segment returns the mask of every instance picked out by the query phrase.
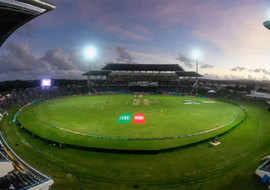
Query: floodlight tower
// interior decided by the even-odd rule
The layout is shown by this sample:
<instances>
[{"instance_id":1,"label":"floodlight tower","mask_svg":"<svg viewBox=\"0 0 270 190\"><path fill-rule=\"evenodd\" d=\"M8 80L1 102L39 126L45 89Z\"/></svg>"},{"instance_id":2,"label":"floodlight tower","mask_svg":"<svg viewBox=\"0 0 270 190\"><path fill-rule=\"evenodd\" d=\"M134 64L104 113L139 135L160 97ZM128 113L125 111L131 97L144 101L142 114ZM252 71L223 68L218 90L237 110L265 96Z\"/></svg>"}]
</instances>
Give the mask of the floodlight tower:
<instances>
[{"instance_id":1,"label":"floodlight tower","mask_svg":"<svg viewBox=\"0 0 270 190\"><path fill-rule=\"evenodd\" d=\"M85 58L90 61L89 68L89 72L90 72L92 67L92 63L94 63L95 59L97 56L97 49L93 46L88 46L87 48L86 46L83 52ZM87 82L89 93L90 95L91 91L91 80L90 75L87 75L87 80L88 78Z\"/></svg>"},{"instance_id":2,"label":"floodlight tower","mask_svg":"<svg viewBox=\"0 0 270 190\"><path fill-rule=\"evenodd\" d=\"M193 50L193 53L192 53L194 61L196 65L196 70L197 76L196 74L196 79L195 86L196 84L195 89L195 93L197 97L198 94L198 81L199 83L198 71L199 67L198 69L198 60L200 56L200 51L198 50Z\"/></svg>"}]
</instances>

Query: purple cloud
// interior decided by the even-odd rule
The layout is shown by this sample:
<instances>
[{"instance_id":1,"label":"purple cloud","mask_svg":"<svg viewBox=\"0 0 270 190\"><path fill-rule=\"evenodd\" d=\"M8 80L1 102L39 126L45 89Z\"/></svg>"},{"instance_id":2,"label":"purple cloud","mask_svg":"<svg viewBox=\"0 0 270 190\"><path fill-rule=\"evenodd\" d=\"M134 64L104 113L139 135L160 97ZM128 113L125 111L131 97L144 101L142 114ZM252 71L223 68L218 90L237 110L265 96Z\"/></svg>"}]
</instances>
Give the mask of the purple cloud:
<instances>
[{"instance_id":1,"label":"purple cloud","mask_svg":"<svg viewBox=\"0 0 270 190\"><path fill-rule=\"evenodd\" d=\"M245 67L235 66L237 67L232 68L231 71L236 72L241 72L247 70Z\"/></svg>"},{"instance_id":2,"label":"purple cloud","mask_svg":"<svg viewBox=\"0 0 270 190\"><path fill-rule=\"evenodd\" d=\"M180 53L179 57L176 58L176 60L180 61L185 67L189 68L193 68L194 65L192 64L192 60L189 58L181 54Z\"/></svg>"},{"instance_id":3,"label":"purple cloud","mask_svg":"<svg viewBox=\"0 0 270 190\"><path fill-rule=\"evenodd\" d=\"M117 47L116 50L117 57L116 60L120 62L123 62L132 63L133 59L133 58L129 52L124 48L120 47Z\"/></svg>"},{"instance_id":4,"label":"purple cloud","mask_svg":"<svg viewBox=\"0 0 270 190\"><path fill-rule=\"evenodd\" d=\"M203 64L199 67L202 69L210 69L214 68L214 66L209 64Z\"/></svg>"}]
</instances>

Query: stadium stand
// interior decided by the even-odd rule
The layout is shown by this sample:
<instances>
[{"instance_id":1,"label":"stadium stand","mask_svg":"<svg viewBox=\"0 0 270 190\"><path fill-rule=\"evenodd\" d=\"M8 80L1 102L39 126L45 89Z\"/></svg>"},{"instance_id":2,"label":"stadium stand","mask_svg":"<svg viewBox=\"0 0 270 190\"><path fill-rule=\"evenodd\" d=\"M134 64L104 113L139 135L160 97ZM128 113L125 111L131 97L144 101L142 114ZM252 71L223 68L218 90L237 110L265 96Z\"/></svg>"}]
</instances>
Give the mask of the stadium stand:
<instances>
[{"instance_id":1,"label":"stadium stand","mask_svg":"<svg viewBox=\"0 0 270 190\"><path fill-rule=\"evenodd\" d=\"M122 89L128 90L130 92L152 92L159 93L171 91L181 93L191 93L193 84L186 86L182 89L182 80L189 78L201 77L203 76L195 72L185 72L184 69L177 64L141 64L119 63L109 63L100 70L98 71L90 71L82 75L87 76L88 82L88 87L91 92L112 90L110 91L118 91ZM196 82L192 79L192 83Z\"/></svg>"},{"instance_id":2,"label":"stadium stand","mask_svg":"<svg viewBox=\"0 0 270 190\"><path fill-rule=\"evenodd\" d=\"M13 171L14 168L11 161L7 158L3 152L0 152L0 179L5 176L10 172ZM4 149L0 150L3 151L3 150Z\"/></svg>"},{"instance_id":3,"label":"stadium stand","mask_svg":"<svg viewBox=\"0 0 270 190\"><path fill-rule=\"evenodd\" d=\"M0 135L0 150L1 158L0 162L5 162L6 164L5 165L1 165L1 170L0 170L2 177L0 177L0 189L26 189L33 190L37 189L42 190L47 190L53 184L53 180L41 173L34 169L23 161L20 157L16 155L13 151L8 145L1 134Z\"/></svg>"}]
</instances>

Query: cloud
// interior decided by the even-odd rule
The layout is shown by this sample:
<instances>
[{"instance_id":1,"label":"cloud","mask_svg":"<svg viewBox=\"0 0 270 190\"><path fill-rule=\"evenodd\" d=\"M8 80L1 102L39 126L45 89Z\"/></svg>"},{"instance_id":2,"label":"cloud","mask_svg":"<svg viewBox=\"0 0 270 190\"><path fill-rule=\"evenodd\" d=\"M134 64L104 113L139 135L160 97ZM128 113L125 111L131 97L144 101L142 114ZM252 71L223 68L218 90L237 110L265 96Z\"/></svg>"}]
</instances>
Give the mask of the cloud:
<instances>
[{"instance_id":1,"label":"cloud","mask_svg":"<svg viewBox=\"0 0 270 190\"><path fill-rule=\"evenodd\" d=\"M261 71L261 69L255 69L250 71L253 71L251 72L260 73Z\"/></svg>"},{"instance_id":2,"label":"cloud","mask_svg":"<svg viewBox=\"0 0 270 190\"><path fill-rule=\"evenodd\" d=\"M264 69L262 70L263 74L268 75L270 75L270 71Z\"/></svg>"},{"instance_id":3,"label":"cloud","mask_svg":"<svg viewBox=\"0 0 270 190\"><path fill-rule=\"evenodd\" d=\"M123 39L130 39L143 41L147 41L151 40L151 38L146 36L145 35L140 33L135 30L129 31L131 30L121 28L120 26L115 26L111 25L106 28L106 31L112 33L116 34L118 36ZM144 28L140 28L140 30L142 29Z\"/></svg>"},{"instance_id":4,"label":"cloud","mask_svg":"<svg viewBox=\"0 0 270 190\"><path fill-rule=\"evenodd\" d=\"M214 66L209 64L204 64L199 67L202 69L210 69L214 68Z\"/></svg>"},{"instance_id":5,"label":"cloud","mask_svg":"<svg viewBox=\"0 0 270 190\"><path fill-rule=\"evenodd\" d=\"M247 70L245 67L235 66L237 67L232 68L231 71L236 72L241 72Z\"/></svg>"},{"instance_id":6,"label":"cloud","mask_svg":"<svg viewBox=\"0 0 270 190\"><path fill-rule=\"evenodd\" d=\"M71 61L67 58L69 57L64 56L62 50L59 48L56 49L47 51L44 56L39 60L44 61L52 67L52 69L61 70L72 70L73 67Z\"/></svg>"},{"instance_id":7,"label":"cloud","mask_svg":"<svg viewBox=\"0 0 270 190\"><path fill-rule=\"evenodd\" d=\"M36 56L31 53L28 45L19 44L14 42L8 42L5 46L1 52L0 57L1 66L0 69L0 80L8 80L23 79L27 80L38 79L45 77L58 78L82 78L81 74L89 69L89 65L86 60L81 59L82 56L78 53L80 51L73 50L70 52L64 52L64 49L58 48L46 51L44 55L40 56ZM97 63L92 67L97 67Z\"/></svg>"},{"instance_id":8,"label":"cloud","mask_svg":"<svg viewBox=\"0 0 270 190\"><path fill-rule=\"evenodd\" d=\"M31 53L28 46L26 45L22 45L12 42L8 42L10 43L7 43L5 47L6 47L0 57L1 66L0 73L9 72L29 71L36 67L38 68L40 66L37 60Z\"/></svg>"},{"instance_id":9,"label":"cloud","mask_svg":"<svg viewBox=\"0 0 270 190\"><path fill-rule=\"evenodd\" d=\"M178 58L177 56L177 60L183 63L185 67L189 68L193 68L194 65L192 64L192 60L185 56L180 54Z\"/></svg>"},{"instance_id":10,"label":"cloud","mask_svg":"<svg viewBox=\"0 0 270 190\"><path fill-rule=\"evenodd\" d=\"M211 74L205 73L207 74L203 74L203 78L208 79L216 80L223 79L221 77L215 74Z\"/></svg>"},{"instance_id":11,"label":"cloud","mask_svg":"<svg viewBox=\"0 0 270 190\"><path fill-rule=\"evenodd\" d=\"M117 47L116 50L117 57L116 60L120 62L123 62L132 63L133 59L133 58L130 53L125 49L127 48Z\"/></svg>"},{"instance_id":12,"label":"cloud","mask_svg":"<svg viewBox=\"0 0 270 190\"><path fill-rule=\"evenodd\" d=\"M252 71L252 72L265 74L266 75L270 75L270 71L266 70L267 69L258 68L250 71Z\"/></svg>"}]
</instances>

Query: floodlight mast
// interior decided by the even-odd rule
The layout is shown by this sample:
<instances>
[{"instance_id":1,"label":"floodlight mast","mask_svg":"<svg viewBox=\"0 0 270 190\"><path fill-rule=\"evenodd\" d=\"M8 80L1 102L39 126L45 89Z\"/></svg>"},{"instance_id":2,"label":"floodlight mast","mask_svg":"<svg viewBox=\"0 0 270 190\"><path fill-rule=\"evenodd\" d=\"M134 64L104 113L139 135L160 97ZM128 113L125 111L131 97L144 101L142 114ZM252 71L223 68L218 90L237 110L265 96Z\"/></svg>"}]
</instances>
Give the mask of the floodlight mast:
<instances>
[{"instance_id":1,"label":"floodlight mast","mask_svg":"<svg viewBox=\"0 0 270 190\"><path fill-rule=\"evenodd\" d=\"M199 78L198 74L199 70L198 65L198 61L200 54L201 53L197 50L194 50L193 53L193 58L195 62L196 66L196 75L195 90L195 95L198 96L198 86Z\"/></svg>"},{"instance_id":2,"label":"floodlight mast","mask_svg":"<svg viewBox=\"0 0 270 190\"><path fill-rule=\"evenodd\" d=\"M85 58L89 60L90 61L89 68L89 73L90 71L91 73L92 68L92 65L91 65L94 61L97 55L97 51L95 47L91 46L90 47L86 47L84 50L84 54ZM91 94L91 93L92 86L90 73L89 74L88 76L87 74L87 80L88 78L87 82L88 88L88 93Z\"/></svg>"},{"instance_id":3,"label":"floodlight mast","mask_svg":"<svg viewBox=\"0 0 270 190\"><path fill-rule=\"evenodd\" d=\"M195 58L196 66L196 71L197 75L196 76L196 96L198 96L198 84L199 80L198 75L198 58Z\"/></svg>"},{"instance_id":4,"label":"floodlight mast","mask_svg":"<svg viewBox=\"0 0 270 190\"><path fill-rule=\"evenodd\" d=\"M92 85L91 81L91 77L90 73L92 69L91 63L92 64L90 61L89 68L89 75L87 75L88 81L87 80L88 90L88 94L91 94Z\"/></svg>"}]
</instances>

